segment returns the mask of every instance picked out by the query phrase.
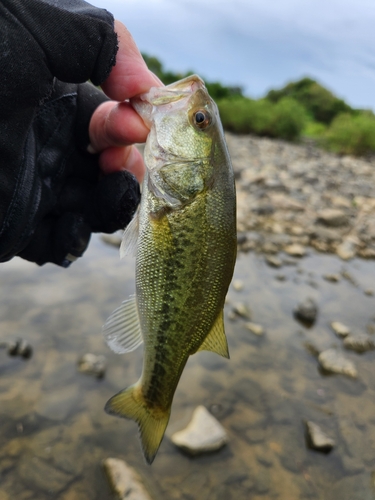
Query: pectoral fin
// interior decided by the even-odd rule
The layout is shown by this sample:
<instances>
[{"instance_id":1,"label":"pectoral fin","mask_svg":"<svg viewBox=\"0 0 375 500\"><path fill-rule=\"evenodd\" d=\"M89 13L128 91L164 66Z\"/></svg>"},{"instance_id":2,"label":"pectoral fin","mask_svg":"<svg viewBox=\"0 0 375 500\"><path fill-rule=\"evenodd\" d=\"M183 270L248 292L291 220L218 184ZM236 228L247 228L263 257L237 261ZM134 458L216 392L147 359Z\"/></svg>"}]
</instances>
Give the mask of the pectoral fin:
<instances>
[{"instance_id":1,"label":"pectoral fin","mask_svg":"<svg viewBox=\"0 0 375 500\"><path fill-rule=\"evenodd\" d=\"M103 334L107 343L112 350L119 354L135 350L143 341L139 319L138 311L135 297L131 297L122 303L109 317L103 327Z\"/></svg>"},{"instance_id":2,"label":"pectoral fin","mask_svg":"<svg viewBox=\"0 0 375 500\"><path fill-rule=\"evenodd\" d=\"M223 309L219 314L211 330L197 351L205 350L214 352L224 357L229 359L229 353L228 348L227 341L224 329L224 326Z\"/></svg>"},{"instance_id":3,"label":"pectoral fin","mask_svg":"<svg viewBox=\"0 0 375 500\"><path fill-rule=\"evenodd\" d=\"M138 209L133 218L126 228L124 232L120 248L120 259L128 255L130 256L134 256L136 252L139 230L139 211Z\"/></svg>"}]
</instances>

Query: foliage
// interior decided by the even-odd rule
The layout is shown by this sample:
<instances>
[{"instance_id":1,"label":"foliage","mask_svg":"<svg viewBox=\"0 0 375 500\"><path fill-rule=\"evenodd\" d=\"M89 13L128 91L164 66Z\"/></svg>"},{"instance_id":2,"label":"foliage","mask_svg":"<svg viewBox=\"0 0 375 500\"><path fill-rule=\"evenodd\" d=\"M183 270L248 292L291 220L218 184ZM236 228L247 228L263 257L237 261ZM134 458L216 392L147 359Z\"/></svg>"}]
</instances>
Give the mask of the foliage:
<instances>
[{"instance_id":1,"label":"foliage","mask_svg":"<svg viewBox=\"0 0 375 500\"><path fill-rule=\"evenodd\" d=\"M217 82L205 82L211 97L217 102L224 128L229 131L245 134L250 133L263 136L276 137L292 141L298 140L302 136L312 138L320 145L340 154L348 154L361 155L371 152L375 152L375 116L372 112L353 109L341 99L337 98L327 89L311 78L305 78L289 83L281 89L269 91L265 98L256 100L243 96L241 87L229 87ZM166 71L158 58L142 54L149 68L167 85L194 73L191 71L180 73Z\"/></svg>"},{"instance_id":2,"label":"foliage","mask_svg":"<svg viewBox=\"0 0 375 500\"><path fill-rule=\"evenodd\" d=\"M280 90L273 90L269 91L266 97L272 102L277 102L284 97L291 97L300 103L311 115L316 121L328 124L339 114L344 112L351 113L355 111L341 99L337 98L328 90L315 81L309 78L304 78L296 82L292 82L288 84Z\"/></svg>"},{"instance_id":3,"label":"foliage","mask_svg":"<svg viewBox=\"0 0 375 500\"><path fill-rule=\"evenodd\" d=\"M296 100L289 98L284 98L275 104L266 99L254 100L242 97L222 99L218 101L218 105L222 121L224 128L236 133L253 133L259 135L273 137L278 137L288 140L294 140L299 137L307 120L307 116L303 107Z\"/></svg>"},{"instance_id":4,"label":"foliage","mask_svg":"<svg viewBox=\"0 0 375 500\"><path fill-rule=\"evenodd\" d=\"M165 70L161 62L156 57L145 54L141 54L150 70L166 85L170 84L194 73L193 71L188 71L184 73L178 73ZM211 82L205 81L208 92L215 101L217 100L234 96L242 95L242 91L241 87L230 87L222 85L220 82Z\"/></svg>"},{"instance_id":5,"label":"foliage","mask_svg":"<svg viewBox=\"0 0 375 500\"><path fill-rule=\"evenodd\" d=\"M350 114L346 113L338 115L327 130L323 137L325 146L330 150L340 154L364 155L375 151L375 117L373 113L369 112L363 112L354 116Z\"/></svg>"}]
</instances>

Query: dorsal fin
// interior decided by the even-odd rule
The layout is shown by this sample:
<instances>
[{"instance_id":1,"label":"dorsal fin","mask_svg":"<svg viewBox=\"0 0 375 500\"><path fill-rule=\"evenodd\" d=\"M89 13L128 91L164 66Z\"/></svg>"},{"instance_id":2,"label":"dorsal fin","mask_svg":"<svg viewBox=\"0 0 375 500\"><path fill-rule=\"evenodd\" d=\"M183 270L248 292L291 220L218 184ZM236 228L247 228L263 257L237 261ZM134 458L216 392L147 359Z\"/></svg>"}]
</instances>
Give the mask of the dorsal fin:
<instances>
[{"instance_id":1,"label":"dorsal fin","mask_svg":"<svg viewBox=\"0 0 375 500\"><path fill-rule=\"evenodd\" d=\"M229 354L227 341L225 333L224 326L223 309L218 315L216 320L212 328L201 345L198 349L198 351L205 350L214 352L224 357L229 359Z\"/></svg>"}]
</instances>

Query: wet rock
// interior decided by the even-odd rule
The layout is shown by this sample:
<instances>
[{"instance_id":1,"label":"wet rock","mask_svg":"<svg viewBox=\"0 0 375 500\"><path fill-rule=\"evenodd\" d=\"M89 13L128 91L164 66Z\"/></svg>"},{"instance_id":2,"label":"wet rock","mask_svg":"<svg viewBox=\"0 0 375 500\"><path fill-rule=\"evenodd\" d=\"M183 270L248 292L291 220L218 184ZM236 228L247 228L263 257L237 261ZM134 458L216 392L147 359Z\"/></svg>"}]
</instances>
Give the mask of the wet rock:
<instances>
[{"instance_id":1,"label":"wet rock","mask_svg":"<svg viewBox=\"0 0 375 500\"><path fill-rule=\"evenodd\" d=\"M334 283L336 283L340 281L340 275L336 274L325 274L323 277L325 280Z\"/></svg>"},{"instance_id":2,"label":"wet rock","mask_svg":"<svg viewBox=\"0 0 375 500\"><path fill-rule=\"evenodd\" d=\"M269 255L266 255L265 259L267 263L269 266L277 268L281 267L283 263L282 262L278 257Z\"/></svg>"},{"instance_id":3,"label":"wet rock","mask_svg":"<svg viewBox=\"0 0 375 500\"><path fill-rule=\"evenodd\" d=\"M241 280L240 280L236 279L238 280L233 280L232 285L233 289L237 291L242 291L244 288L244 282Z\"/></svg>"},{"instance_id":4,"label":"wet rock","mask_svg":"<svg viewBox=\"0 0 375 500\"><path fill-rule=\"evenodd\" d=\"M358 334L356 335L350 335L345 338L343 343L345 348L356 351L356 352L361 353L375 349L375 342L374 338L369 336L366 334Z\"/></svg>"},{"instance_id":5,"label":"wet rock","mask_svg":"<svg viewBox=\"0 0 375 500\"><path fill-rule=\"evenodd\" d=\"M43 460L38 457L32 457L25 455L21 460L18 470L18 473L21 480L25 485L32 489L39 490L50 495L56 495L66 488L73 480L74 476L56 468L48 461Z\"/></svg>"},{"instance_id":6,"label":"wet rock","mask_svg":"<svg viewBox=\"0 0 375 500\"><path fill-rule=\"evenodd\" d=\"M204 406L198 406L194 412L191 421L185 429L174 434L171 439L174 444L188 454L192 456L204 453L216 451L224 446L227 442L228 438L225 430L222 426L208 411Z\"/></svg>"},{"instance_id":7,"label":"wet rock","mask_svg":"<svg viewBox=\"0 0 375 500\"><path fill-rule=\"evenodd\" d=\"M326 435L318 425L311 421L306 421L306 436L308 445L313 449L320 451L324 453L331 451L335 444L334 440Z\"/></svg>"},{"instance_id":8,"label":"wet rock","mask_svg":"<svg viewBox=\"0 0 375 500\"><path fill-rule=\"evenodd\" d=\"M10 356L20 356L26 359L31 358L33 351L32 347L26 340L22 339L17 339L12 341L1 343L0 347L6 347L7 351Z\"/></svg>"},{"instance_id":9,"label":"wet rock","mask_svg":"<svg viewBox=\"0 0 375 500\"><path fill-rule=\"evenodd\" d=\"M123 231L119 231L113 234L101 234L101 238L103 242L112 246L116 247L120 247L122 240L123 235Z\"/></svg>"},{"instance_id":10,"label":"wet rock","mask_svg":"<svg viewBox=\"0 0 375 500\"><path fill-rule=\"evenodd\" d=\"M372 289L365 289L364 291L365 295L369 296L373 296L374 294L374 290Z\"/></svg>"},{"instance_id":11,"label":"wet rock","mask_svg":"<svg viewBox=\"0 0 375 500\"><path fill-rule=\"evenodd\" d=\"M302 257L306 255L306 248L303 246L297 243L286 246L284 249L285 252L290 255L296 257Z\"/></svg>"},{"instance_id":12,"label":"wet rock","mask_svg":"<svg viewBox=\"0 0 375 500\"><path fill-rule=\"evenodd\" d=\"M311 237L314 239L317 239L322 241L328 243L336 242L341 240L341 237L336 230L330 229L325 227L315 226L311 233Z\"/></svg>"},{"instance_id":13,"label":"wet rock","mask_svg":"<svg viewBox=\"0 0 375 500\"><path fill-rule=\"evenodd\" d=\"M103 461L103 466L112 489L118 500L151 500L151 497L148 493L143 485L140 477L133 468L127 465L123 460L112 458L108 458Z\"/></svg>"},{"instance_id":14,"label":"wet rock","mask_svg":"<svg viewBox=\"0 0 375 500\"><path fill-rule=\"evenodd\" d=\"M248 330L258 336L260 336L264 335L264 329L261 325L251 322L247 322L245 325Z\"/></svg>"},{"instance_id":15,"label":"wet rock","mask_svg":"<svg viewBox=\"0 0 375 500\"><path fill-rule=\"evenodd\" d=\"M104 377L106 370L106 360L105 356L88 353L81 357L78 361L78 370L82 373L92 375L98 378Z\"/></svg>"},{"instance_id":16,"label":"wet rock","mask_svg":"<svg viewBox=\"0 0 375 500\"><path fill-rule=\"evenodd\" d=\"M351 333L349 328L345 325L337 321L333 321L335 322L331 322L331 328L333 329L337 336L341 337L342 338L346 337Z\"/></svg>"},{"instance_id":17,"label":"wet rock","mask_svg":"<svg viewBox=\"0 0 375 500\"><path fill-rule=\"evenodd\" d=\"M71 386L63 387L56 390L46 392L36 404L35 409L36 413L43 417L53 420L59 421L64 420L73 409L76 409L81 399L78 388L75 384Z\"/></svg>"},{"instance_id":18,"label":"wet rock","mask_svg":"<svg viewBox=\"0 0 375 500\"><path fill-rule=\"evenodd\" d=\"M340 227L348 224L348 218L345 212L341 210L337 209L332 209L328 208L320 211L317 215L317 222L325 225L331 227Z\"/></svg>"},{"instance_id":19,"label":"wet rock","mask_svg":"<svg viewBox=\"0 0 375 500\"><path fill-rule=\"evenodd\" d=\"M312 298L308 298L298 304L294 311L294 316L298 319L307 324L310 325L314 323L316 319L318 311L318 308L315 302Z\"/></svg>"},{"instance_id":20,"label":"wet rock","mask_svg":"<svg viewBox=\"0 0 375 500\"><path fill-rule=\"evenodd\" d=\"M319 353L318 360L322 368L326 371L331 373L342 374L354 378L358 378L358 373L356 368L353 362L349 360L340 352L336 349L332 348Z\"/></svg>"},{"instance_id":21,"label":"wet rock","mask_svg":"<svg viewBox=\"0 0 375 500\"><path fill-rule=\"evenodd\" d=\"M233 305L232 312L235 316L238 316L245 319L251 319L251 312L249 308L246 304L242 303L237 303Z\"/></svg>"},{"instance_id":22,"label":"wet rock","mask_svg":"<svg viewBox=\"0 0 375 500\"><path fill-rule=\"evenodd\" d=\"M339 257L343 260L349 260L355 257L357 245L356 244L353 240L347 239L346 239L337 247L336 252Z\"/></svg>"}]
</instances>

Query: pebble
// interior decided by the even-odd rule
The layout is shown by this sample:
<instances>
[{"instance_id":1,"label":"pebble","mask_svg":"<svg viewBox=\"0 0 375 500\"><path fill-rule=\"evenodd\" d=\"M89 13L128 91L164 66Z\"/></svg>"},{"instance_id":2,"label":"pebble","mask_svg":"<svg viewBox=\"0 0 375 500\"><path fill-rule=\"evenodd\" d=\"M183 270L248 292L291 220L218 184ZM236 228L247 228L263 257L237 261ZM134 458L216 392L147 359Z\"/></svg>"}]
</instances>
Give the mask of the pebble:
<instances>
[{"instance_id":1,"label":"pebble","mask_svg":"<svg viewBox=\"0 0 375 500\"><path fill-rule=\"evenodd\" d=\"M348 224L348 218L345 212L341 210L337 209L332 209L328 208L320 211L317 215L317 222L332 227L339 227Z\"/></svg>"},{"instance_id":2,"label":"pebble","mask_svg":"<svg viewBox=\"0 0 375 500\"><path fill-rule=\"evenodd\" d=\"M337 321L333 321L335 322L331 322L331 327L338 336L343 338L348 336L351 333L349 328L345 325Z\"/></svg>"},{"instance_id":3,"label":"pebble","mask_svg":"<svg viewBox=\"0 0 375 500\"><path fill-rule=\"evenodd\" d=\"M283 263L282 262L278 257L270 255L266 255L265 258L266 262L269 266L277 268L281 267Z\"/></svg>"},{"instance_id":4,"label":"pebble","mask_svg":"<svg viewBox=\"0 0 375 500\"><path fill-rule=\"evenodd\" d=\"M352 241L348 239L346 240L345 240L337 247L336 252L339 257L343 260L349 260L355 257L356 253L356 244Z\"/></svg>"},{"instance_id":5,"label":"pebble","mask_svg":"<svg viewBox=\"0 0 375 500\"><path fill-rule=\"evenodd\" d=\"M334 283L336 283L340 281L340 275L336 274L326 274L322 277L327 281Z\"/></svg>"},{"instance_id":6,"label":"pebble","mask_svg":"<svg viewBox=\"0 0 375 500\"><path fill-rule=\"evenodd\" d=\"M318 312L318 308L315 302L312 298L308 298L298 304L294 311L294 316L298 319L308 324L312 324L315 322Z\"/></svg>"},{"instance_id":7,"label":"pebble","mask_svg":"<svg viewBox=\"0 0 375 500\"><path fill-rule=\"evenodd\" d=\"M353 362L349 360L340 352L336 348L332 348L319 353L318 360L322 368L326 371L331 373L342 374L354 378L358 378L358 373L356 368Z\"/></svg>"},{"instance_id":8,"label":"pebble","mask_svg":"<svg viewBox=\"0 0 375 500\"><path fill-rule=\"evenodd\" d=\"M92 375L98 378L103 378L105 374L106 370L106 360L105 356L88 353L81 357L78 361L78 370L82 373Z\"/></svg>"},{"instance_id":9,"label":"pebble","mask_svg":"<svg viewBox=\"0 0 375 500\"><path fill-rule=\"evenodd\" d=\"M220 423L212 416L204 406L198 406L194 412L191 420L186 428L172 435L172 442L178 447L188 454L193 456L218 450L224 446L228 440L227 433Z\"/></svg>"},{"instance_id":10,"label":"pebble","mask_svg":"<svg viewBox=\"0 0 375 500\"><path fill-rule=\"evenodd\" d=\"M116 247L120 247L122 241L123 231L120 231L113 234L104 234L106 233L101 234L101 237L102 241L112 246Z\"/></svg>"},{"instance_id":11,"label":"pebble","mask_svg":"<svg viewBox=\"0 0 375 500\"><path fill-rule=\"evenodd\" d=\"M324 453L329 453L335 445L334 440L326 435L318 425L311 421L306 421L306 435L308 444L311 448Z\"/></svg>"},{"instance_id":12,"label":"pebble","mask_svg":"<svg viewBox=\"0 0 375 500\"><path fill-rule=\"evenodd\" d=\"M103 467L107 476L112 489L118 500L151 500L150 496L143 485L140 477L135 470L122 460L114 458L108 458L103 461Z\"/></svg>"},{"instance_id":13,"label":"pebble","mask_svg":"<svg viewBox=\"0 0 375 500\"><path fill-rule=\"evenodd\" d=\"M288 254L295 257L304 257L306 254L306 248L299 244L296 243L289 245L284 248L284 251Z\"/></svg>"},{"instance_id":14,"label":"pebble","mask_svg":"<svg viewBox=\"0 0 375 500\"><path fill-rule=\"evenodd\" d=\"M264 335L264 329L261 325L251 322L247 322L245 325L248 330L258 336L260 336Z\"/></svg>"},{"instance_id":15,"label":"pebble","mask_svg":"<svg viewBox=\"0 0 375 500\"><path fill-rule=\"evenodd\" d=\"M232 285L234 290L237 291L242 291L244 288L244 282L241 280L235 279L237 280L233 280Z\"/></svg>"},{"instance_id":16,"label":"pebble","mask_svg":"<svg viewBox=\"0 0 375 500\"><path fill-rule=\"evenodd\" d=\"M237 316L239 316L245 319L251 319L251 312L247 305L243 303L237 303L233 305L232 312Z\"/></svg>"},{"instance_id":17,"label":"pebble","mask_svg":"<svg viewBox=\"0 0 375 500\"><path fill-rule=\"evenodd\" d=\"M371 337L363 333L364 334L351 335L347 336L344 340L344 347L348 349L353 350L359 353L361 353L375 349L375 340Z\"/></svg>"}]
</instances>

